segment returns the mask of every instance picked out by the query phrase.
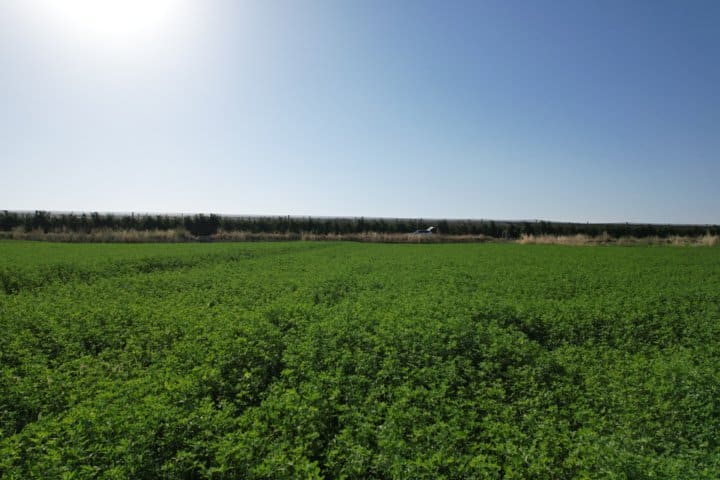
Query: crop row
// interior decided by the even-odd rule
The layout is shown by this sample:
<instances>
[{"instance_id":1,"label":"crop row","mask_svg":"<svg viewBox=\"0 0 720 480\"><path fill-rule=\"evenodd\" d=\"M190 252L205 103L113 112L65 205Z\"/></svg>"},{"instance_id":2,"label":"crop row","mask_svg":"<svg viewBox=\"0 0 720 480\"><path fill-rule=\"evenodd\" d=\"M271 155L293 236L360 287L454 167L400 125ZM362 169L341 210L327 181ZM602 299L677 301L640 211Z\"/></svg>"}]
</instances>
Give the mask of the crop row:
<instances>
[{"instance_id":1,"label":"crop row","mask_svg":"<svg viewBox=\"0 0 720 480\"><path fill-rule=\"evenodd\" d=\"M56 254L30 256L33 245L2 242L4 269L42 280L0 297L0 476L11 478L717 478L720 474L720 345L720 253L717 249L462 245L273 244L157 246L119 246L111 253L98 246L73 262L78 270L97 273L57 278L49 266L66 263L83 245L60 245ZM149 257L169 268L138 269Z\"/></svg>"}]
</instances>

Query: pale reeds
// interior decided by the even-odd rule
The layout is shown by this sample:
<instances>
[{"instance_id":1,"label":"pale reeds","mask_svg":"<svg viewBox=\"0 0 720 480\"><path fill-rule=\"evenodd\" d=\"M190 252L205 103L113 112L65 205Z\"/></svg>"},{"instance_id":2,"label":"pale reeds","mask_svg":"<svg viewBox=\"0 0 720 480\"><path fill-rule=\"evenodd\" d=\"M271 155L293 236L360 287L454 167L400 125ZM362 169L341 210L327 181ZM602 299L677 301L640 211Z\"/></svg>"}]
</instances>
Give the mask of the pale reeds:
<instances>
[{"instance_id":1,"label":"pale reeds","mask_svg":"<svg viewBox=\"0 0 720 480\"><path fill-rule=\"evenodd\" d=\"M715 246L720 244L720 236L718 235L713 235L708 232L706 234L701 237L700 237L699 241L701 245L706 246Z\"/></svg>"},{"instance_id":2,"label":"pale reeds","mask_svg":"<svg viewBox=\"0 0 720 480\"><path fill-rule=\"evenodd\" d=\"M520 238L515 240L499 239L483 235L466 235L391 233L370 232L341 234L335 233L322 234L307 232L291 232L269 233L242 231L221 231L210 236L196 237L181 227L176 229L164 230L128 230L98 229L87 232L80 232L65 230L46 232L39 230L26 231L23 227L18 227L8 232L0 232L0 239L33 240L65 242L114 243L135 243L209 241L233 242L276 241L348 241L378 243L452 243L511 242L526 245L538 244L575 246L594 245L610 245L631 246L654 245L691 246L720 246L720 236L707 233L701 236L635 237L612 237L606 232L596 236L581 234L572 235L522 234Z\"/></svg>"},{"instance_id":3,"label":"pale reeds","mask_svg":"<svg viewBox=\"0 0 720 480\"><path fill-rule=\"evenodd\" d=\"M601 234L596 236L591 236L582 234L572 235L540 235L524 234L515 242L521 244L541 244L564 245L596 245L611 244L625 246L658 245L685 246L713 246L720 245L720 236L707 233L701 236L685 236L675 235L666 237L652 236L639 238L637 237L612 237L606 231Z\"/></svg>"},{"instance_id":4,"label":"pale reeds","mask_svg":"<svg viewBox=\"0 0 720 480\"><path fill-rule=\"evenodd\" d=\"M607 243L607 238L593 237L584 234L568 235L549 235L543 234L539 235L527 234L522 234L516 243L523 244L541 244L564 245L588 245L600 243Z\"/></svg>"},{"instance_id":5,"label":"pale reeds","mask_svg":"<svg viewBox=\"0 0 720 480\"><path fill-rule=\"evenodd\" d=\"M171 230L126 230L98 229L87 232L61 231L45 232L39 229L26 231L21 227L17 227L10 232L3 232L0 238L20 240L50 241L57 242L119 243L166 242L182 242L195 239L190 235L183 229Z\"/></svg>"}]
</instances>

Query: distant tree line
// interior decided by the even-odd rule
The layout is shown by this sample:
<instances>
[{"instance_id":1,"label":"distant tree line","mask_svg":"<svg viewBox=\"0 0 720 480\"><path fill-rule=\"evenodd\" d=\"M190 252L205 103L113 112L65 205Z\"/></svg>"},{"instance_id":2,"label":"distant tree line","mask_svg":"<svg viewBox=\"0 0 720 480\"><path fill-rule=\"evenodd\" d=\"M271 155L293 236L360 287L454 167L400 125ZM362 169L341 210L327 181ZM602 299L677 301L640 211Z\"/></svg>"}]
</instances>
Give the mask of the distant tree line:
<instances>
[{"instance_id":1,"label":"distant tree line","mask_svg":"<svg viewBox=\"0 0 720 480\"><path fill-rule=\"evenodd\" d=\"M103 229L116 230L167 230L184 229L196 236L212 235L220 231L262 233L353 234L370 232L385 233L408 233L431 225L436 227L439 233L451 235L482 235L498 238L519 238L522 234L541 235L571 235L582 234L594 236L606 233L614 237L639 237L698 236L707 233L714 235L720 234L720 225L685 225L617 223L570 223L543 221L522 221L516 222L485 220L394 219L357 217L353 218L337 217L248 216L195 215L107 214L94 213L53 213L45 211L19 212L4 210L0 214L0 231L11 231L17 228L22 228L27 231L60 232L90 232Z\"/></svg>"}]
</instances>

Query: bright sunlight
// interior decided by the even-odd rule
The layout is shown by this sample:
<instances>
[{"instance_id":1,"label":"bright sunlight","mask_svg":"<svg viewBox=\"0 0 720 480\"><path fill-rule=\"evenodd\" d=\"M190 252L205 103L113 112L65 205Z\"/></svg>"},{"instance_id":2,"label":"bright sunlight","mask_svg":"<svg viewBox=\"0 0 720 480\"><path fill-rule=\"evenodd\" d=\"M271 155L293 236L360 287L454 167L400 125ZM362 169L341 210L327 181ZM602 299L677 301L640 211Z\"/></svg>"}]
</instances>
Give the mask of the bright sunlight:
<instances>
[{"instance_id":1,"label":"bright sunlight","mask_svg":"<svg viewBox=\"0 0 720 480\"><path fill-rule=\"evenodd\" d=\"M46 29L65 40L82 42L96 48L115 49L138 48L149 42L164 40L176 33L191 19L192 2L188 0L27 0L24 4L25 10L37 21L42 22L41 28Z\"/></svg>"}]
</instances>

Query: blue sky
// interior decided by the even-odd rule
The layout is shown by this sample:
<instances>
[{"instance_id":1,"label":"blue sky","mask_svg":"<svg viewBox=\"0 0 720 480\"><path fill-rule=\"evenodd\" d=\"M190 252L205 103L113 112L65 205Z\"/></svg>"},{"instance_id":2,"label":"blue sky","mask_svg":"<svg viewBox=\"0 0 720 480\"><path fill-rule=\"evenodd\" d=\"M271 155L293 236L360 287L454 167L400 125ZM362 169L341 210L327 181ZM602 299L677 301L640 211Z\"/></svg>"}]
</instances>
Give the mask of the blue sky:
<instances>
[{"instance_id":1,"label":"blue sky","mask_svg":"<svg viewBox=\"0 0 720 480\"><path fill-rule=\"evenodd\" d=\"M171 8L141 28L130 24L146 13L140 1L136 10L71 22L57 12L48 15L41 7L22 10L19 0L8 0L0 10L0 208L31 210L190 212L248 214L525 219L694 223L720 223L720 59L720 2L606 1L391 2L178 0Z\"/></svg>"}]
</instances>

